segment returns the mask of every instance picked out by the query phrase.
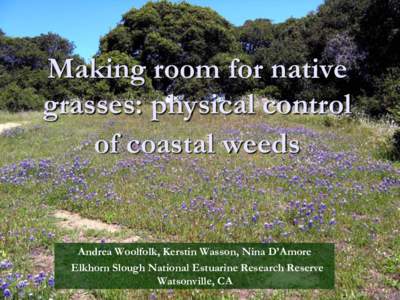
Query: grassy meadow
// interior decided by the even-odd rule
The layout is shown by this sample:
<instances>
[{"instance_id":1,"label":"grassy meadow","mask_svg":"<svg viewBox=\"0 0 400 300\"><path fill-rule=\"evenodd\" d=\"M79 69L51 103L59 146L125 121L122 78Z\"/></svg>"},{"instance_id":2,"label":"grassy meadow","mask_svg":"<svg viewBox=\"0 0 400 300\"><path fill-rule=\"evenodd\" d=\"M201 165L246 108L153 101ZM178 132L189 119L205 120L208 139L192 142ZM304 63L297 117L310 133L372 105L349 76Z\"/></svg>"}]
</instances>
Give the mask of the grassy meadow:
<instances>
[{"instance_id":1,"label":"grassy meadow","mask_svg":"<svg viewBox=\"0 0 400 300\"><path fill-rule=\"evenodd\" d=\"M40 112L14 114L0 113L0 123L19 122L24 126L4 131L0 136L0 296L27 298L84 299L299 299L399 299L400 227L400 164L381 159L381 145L392 129L387 125L348 118L291 116L266 116L261 113L254 116L196 116L187 124L178 116L163 116L160 123L150 123L148 110L142 116L62 116L57 123L45 123ZM322 290L131 290L55 291L52 273L52 245L58 241L82 241L99 242L126 241L130 239L142 241L200 242L330 242L336 243L336 290ZM299 138L302 150L299 155L253 154L227 154L220 148L216 155L137 155L122 151L118 155L94 153L94 143L99 139L110 139L115 132L123 133L125 139L205 139L207 134L213 133L216 141L224 139L277 139L280 133L287 133L289 138ZM78 213L81 217L119 226L120 230L110 231L100 229L80 230L71 226L62 226L62 221L54 213L58 211Z\"/></svg>"}]
</instances>

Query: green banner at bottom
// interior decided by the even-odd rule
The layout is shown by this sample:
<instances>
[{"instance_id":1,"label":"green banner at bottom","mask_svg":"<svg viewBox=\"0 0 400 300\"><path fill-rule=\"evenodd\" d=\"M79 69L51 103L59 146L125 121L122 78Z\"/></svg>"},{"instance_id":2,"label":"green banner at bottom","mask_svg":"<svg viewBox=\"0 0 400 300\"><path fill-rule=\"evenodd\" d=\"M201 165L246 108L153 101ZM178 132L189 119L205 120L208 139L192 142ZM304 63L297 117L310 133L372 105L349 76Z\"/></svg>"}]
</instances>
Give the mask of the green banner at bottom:
<instances>
[{"instance_id":1,"label":"green banner at bottom","mask_svg":"<svg viewBox=\"0 0 400 300\"><path fill-rule=\"evenodd\" d=\"M146 243L118 244L60 243L55 245L55 281L57 289L333 289L335 263L334 244L280 244L226 243L222 244L210 243Z\"/></svg>"}]
</instances>

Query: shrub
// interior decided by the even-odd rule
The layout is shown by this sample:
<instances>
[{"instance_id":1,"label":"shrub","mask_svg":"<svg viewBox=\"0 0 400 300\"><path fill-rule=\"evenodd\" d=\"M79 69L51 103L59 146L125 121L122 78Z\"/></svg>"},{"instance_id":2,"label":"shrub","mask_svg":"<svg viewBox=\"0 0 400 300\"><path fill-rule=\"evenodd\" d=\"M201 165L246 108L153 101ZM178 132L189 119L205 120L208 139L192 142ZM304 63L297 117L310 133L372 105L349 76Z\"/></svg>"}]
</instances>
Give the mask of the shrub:
<instances>
[{"instance_id":1,"label":"shrub","mask_svg":"<svg viewBox=\"0 0 400 300\"><path fill-rule=\"evenodd\" d=\"M43 105L43 101L36 93L35 89L31 88L27 88L23 89L14 83L11 83L0 90L0 109L7 110L11 112L15 112L23 110L27 110L38 109Z\"/></svg>"},{"instance_id":2,"label":"shrub","mask_svg":"<svg viewBox=\"0 0 400 300\"><path fill-rule=\"evenodd\" d=\"M357 98L359 106L359 108L369 116L376 118L382 117L386 112L383 105L382 106L382 101L377 97L373 97L361 96Z\"/></svg>"},{"instance_id":3,"label":"shrub","mask_svg":"<svg viewBox=\"0 0 400 300\"><path fill-rule=\"evenodd\" d=\"M275 99L278 99L282 96L278 87L273 85L269 85L265 87L266 88L256 90L255 93L257 95L264 97Z\"/></svg>"},{"instance_id":4,"label":"shrub","mask_svg":"<svg viewBox=\"0 0 400 300\"><path fill-rule=\"evenodd\" d=\"M380 140L376 143L376 149L375 154L376 154L378 158L387 160L396 161L400 161L400 129L397 129L390 137L384 138Z\"/></svg>"},{"instance_id":5,"label":"shrub","mask_svg":"<svg viewBox=\"0 0 400 300\"><path fill-rule=\"evenodd\" d=\"M400 130L396 130L392 137L391 142L391 158L394 160L400 160Z\"/></svg>"}]
</instances>

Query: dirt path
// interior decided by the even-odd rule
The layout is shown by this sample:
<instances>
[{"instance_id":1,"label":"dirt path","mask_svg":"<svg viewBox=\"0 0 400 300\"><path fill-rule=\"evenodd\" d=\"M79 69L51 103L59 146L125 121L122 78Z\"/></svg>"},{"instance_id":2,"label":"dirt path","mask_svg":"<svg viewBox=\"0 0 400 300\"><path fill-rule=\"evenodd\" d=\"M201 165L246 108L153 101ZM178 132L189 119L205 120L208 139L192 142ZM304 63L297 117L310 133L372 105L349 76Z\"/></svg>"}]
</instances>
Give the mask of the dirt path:
<instances>
[{"instance_id":1,"label":"dirt path","mask_svg":"<svg viewBox=\"0 0 400 300\"><path fill-rule=\"evenodd\" d=\"M120 231L122 228L121 226L113 224L109 224L96 220L84 218L77 214L62 210L57 210L54 215L57 219L62 219L57 223L63 228L71 230L88 230L107 231L113 233Z\"/></svg>"},{"instance_id":2,"label":"dirt path","mask_svg":"<svg viewBox=\"0 0 400 300\"><path fill-rule=\"evenodd\" d=\"M68 235L64 236L60 241L67 243L71 242L92 243L99 243L101 238L87 235L87 231L103 232L107 232L108 237L105 239L107 243L113 242L118 243L135 243L141 239L139 236L131 234L130 230L119 225L113 224L108 224L98 220L95 220L82 217L78 214L63 210L56 210L52 216L56 218L56 224L63 229L76 233L74 236ZM33 263L35 272L45 271L46 272L53 272L54 259L50 250L42 249L34 249L31 254L31 259Z\"/></svg>"},{"instance_id":3,"label":"dirt path","mask_svg":"<svg viewBox=\"0 0 400 300\"><path fill-rule=\"evenodd\" d=\"M64 229L76 232L77 234L77 239L73 242L99 242L87 237L85 233L89 231L101 232L104 231L113 236L105 238L107 242L128 243L133 243L142 239L139 236L132 234L131 230L120 225L114 224L110 224L97 220L85 218L76 213L72 213L68 211L62 210L56 210L53 215L57 220L57 225ZM64 240L64 242L71 242L67 236Z\"/></svg>"},{"instance_id":4,"label":"dirt path","mask_svg":"<svg viewBox=\"0 0 400 300\"><path fill-rule=\"evenodd\" d=\"M10 129L22 126L24 124L12 122L10 122L6 123L0 124L0 134L4 131Z\"/></svg>"}]
</instances>

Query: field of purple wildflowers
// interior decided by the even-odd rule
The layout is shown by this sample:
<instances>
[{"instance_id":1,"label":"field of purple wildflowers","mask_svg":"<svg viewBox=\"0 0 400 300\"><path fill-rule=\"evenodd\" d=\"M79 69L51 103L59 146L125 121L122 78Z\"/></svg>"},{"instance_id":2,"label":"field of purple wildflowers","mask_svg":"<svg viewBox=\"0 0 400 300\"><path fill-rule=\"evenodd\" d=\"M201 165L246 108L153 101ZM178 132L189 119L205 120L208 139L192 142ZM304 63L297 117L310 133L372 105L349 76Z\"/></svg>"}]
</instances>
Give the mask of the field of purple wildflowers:
<instances>
[{"instance_id":1,"label":"field of purple wildflowers","mask_svg":"<svg viewBox=\"0 0 400 300\"><path fill-rule=\"evenodd\" d=\"M76 241L76 232L60 227L52 215L55 210L60 209L78 213L84 217L123 226L141 237L142 241L207 242L331 242L336 243L336 289L332 291L292 291L288 290L220 291L86 291L84 296L99 299L174 298L217 299L293 299L399 299L400 229L400 164L379 159L379 142L385 129L379 130L352 119L333 119L328 122L322 117L266 117L261 115L246 117L195 117L191 123L184 123L178 118L166 116L156 125L142 118L119 116L66 117L55 123L42 123L38 113L21 115L8 115L3 119L31 121L28 125L3 132L0 137L0 297L65 298L76 296L76 291L55 291L52 267L40 269L35 263L35 253L51 253L53 243L66 240ZM300 141L302 151L296 155L260 154L227 154L221 151L214 155L137 155L123 152L117 155L101 155L94 152L94 143L99 139L110 139L114 132L121 132L126 139L151 139L202 138L213 132L216 141L229 138L259 140L278 137L282 132ZM89 232L84 239L106 242L114 238L106 232Z\"/></svg>"}]
</instances>

